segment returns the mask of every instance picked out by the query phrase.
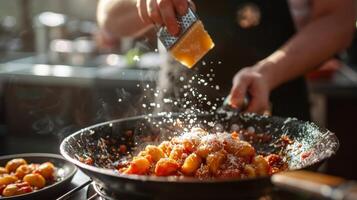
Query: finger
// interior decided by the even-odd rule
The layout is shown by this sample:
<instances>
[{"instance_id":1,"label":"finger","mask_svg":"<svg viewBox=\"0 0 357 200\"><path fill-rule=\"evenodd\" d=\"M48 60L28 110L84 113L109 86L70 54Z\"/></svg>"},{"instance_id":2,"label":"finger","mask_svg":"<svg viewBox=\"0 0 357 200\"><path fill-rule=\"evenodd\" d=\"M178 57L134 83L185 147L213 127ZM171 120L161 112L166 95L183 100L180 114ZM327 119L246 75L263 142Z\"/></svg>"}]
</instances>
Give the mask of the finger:
<instances>
[{"instance_id":1,"label":"finger","mask_svg":"<svg viewBox=\"0 0 357 200\"><path fill-rule=\"evenodd\" d=\"M251 85L249 93L253 96L254 100L250 106L248 106L247 111L249 112L253 112L261 114L263 114L268 110L270 110L270 106L269 99L270 92L266 85L264 81L262 81L262 77L260 74L256 74L256 81Z\"/></svg>"},{"instance_id":2,"label":"finger","mask_svg":"<svg viewBox=\"0 0 357 200\"><path fill-rule=\"evenodd\" d=\"M251 96L251 100L246 110L244 111L248 112L262 114L267 110L269 109L269 95L265 89L266 88L262 88L261 83L256 81L252 83L252 84L249 88L249 92Z\"/></svg>"},{"instance_id":3,"label":"finger","mask_svg":"<svg viewBox=\"0 0 357 200\"><path fill-rule=\"evenodd\" d=\"M170 34L175 35L177 35L179 32L179 26L177 21L175 11L172 2L169 0L159 0L158 2L158 6L159 6L162 19Z\"/></svg>"},{"instance_id":4,"label":"finger","mask_svg":"<svg viewBox=\"0 0 357 200\"><path fill-rule=\"evenodd\" d=\"M153 22L156 24L160 25L164 24L163 23L159 9L158 5L156 0L150 0L152 1L147 1L147 5L148 15L152 21Z\"/></svg>"},{"instance_id":5,"label":"finger","mask_svg":"<svg viewBox=\"0 0 357 200\"><path fill-rule=\"evenodd\" d=\"M150 19L147 11L147 7L146 0L138 0L136 5L137 7L139 16L144 23L152 23Z\"/></svg>"},{"instance_id":6,"label":"finger","mask_svg":"<svg viewBox=\"0 0 357 200\"><path fill-rule=\"evenodd\" d=\"M238 108L242 106L243 105L245 96L246 96L247 88L249 84L249 80L247 79L240 79L234 83L230 93L230 105L235 108Z\"/></svg>"},{"instance_id":7,"label":"finger","mask_svg":"<svg viewBox=\"0 0 357 200\"><path fill-rule=\"evenodd\" d=\"M262 115L268 116L272 116L272 112L270 107L269 109L264 111Z\"/></svg>"},{"instance_id":8,"label":"finger","mask_svg":"<svg viewBox=\"0 0 357 200\"><path fill-rule=\"evenodd\" d=\"M189 0L188 2L189 6L192 10L196 12L196 5L194 4L195 3Z\"/></svg>"},{"instance_id":9,"label":"finger","mask_svg":"<svg viewBox=\"0 0 357 200\"><path fill-rule=\"evenodd\" d=\"M172 0L176 11L179 15L183 16L184 15L187 13L189 3L185 0Z\"/></svg>"}]
</instances>

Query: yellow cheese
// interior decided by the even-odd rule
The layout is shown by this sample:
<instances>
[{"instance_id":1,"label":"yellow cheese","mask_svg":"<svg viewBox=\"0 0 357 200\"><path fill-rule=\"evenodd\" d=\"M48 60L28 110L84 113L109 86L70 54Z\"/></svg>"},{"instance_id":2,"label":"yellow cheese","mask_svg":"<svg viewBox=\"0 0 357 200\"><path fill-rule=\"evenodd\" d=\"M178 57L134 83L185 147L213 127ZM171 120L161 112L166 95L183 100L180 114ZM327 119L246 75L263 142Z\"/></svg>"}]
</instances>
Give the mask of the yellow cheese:
<instances>
[{"instance_id":1,"label":"yellow cheese","mask_svg":"<svg viewBox=\"0 0 357 200\"><path fill-rule=\"evenodd\" d=\"M170 51L174 58L182 64L189 68L192 68L208 51L214 47L214 44L211 38L204 28L202 22L198 19L187 31L179 40L170 50Z\"/></svg>"}]
</instances>

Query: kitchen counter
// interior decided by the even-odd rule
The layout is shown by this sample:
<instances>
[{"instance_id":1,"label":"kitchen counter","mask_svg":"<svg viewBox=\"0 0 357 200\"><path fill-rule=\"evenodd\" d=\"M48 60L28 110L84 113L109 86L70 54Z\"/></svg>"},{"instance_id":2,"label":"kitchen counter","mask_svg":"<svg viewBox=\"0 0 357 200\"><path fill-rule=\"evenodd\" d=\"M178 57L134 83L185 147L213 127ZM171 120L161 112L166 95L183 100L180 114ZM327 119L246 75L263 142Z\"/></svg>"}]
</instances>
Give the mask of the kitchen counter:
<instances>
[{"instance_id":1,"label":"kitchen counter","mask_svg":"<svg viewBox=\"0 0 357 200\"><path fill-rule=\"evenodd\" d=\"M15 145L23 140L20 138L47 138L50 144L58 143L58 138L63 138L67 133L89 125L119 117L128 113L132 107L118 105L118 95L124 95L131 94L129 102L133 102L133 99L138 99L143 89L137 85L149 84L153 86L154 81L157 77L157 71L153 69L127 68L121 68L112 66L88 67L61 65L55 65L35 64L34 57L26 57L24 58L0 63L0 101L2 104L0 108L0 126L6 125L3 132L0 129L0 136L4 137L4 131L7 133L4 139L0 138L2 140L6 140L6 146ZM2 145L0 148L0 154L9 153L14 149L18 152L26 152L30 145L13 148ZM48 145L36 145L37 152L47 149L51 152L58 150L53 148L48 148Z\"/></svg>"},{"instance_id":2,"label":"kitchen counter","mask_svg":"<svg viewBox=\"0 0 357 200\"><path fill-rule=\"evenodd\" d=\"M91 87L97 84L107 84L115 82L121 86L127 86L128 84L148 82L152 82L157 79L156 74L157 70L141 69L133 67L129 68L120 68L111 66L93 67L70 66L66 65L56 65L34 64L34 57L28 57L0 64L0 78L3 82L7 80L12 82L16 81L25 83L45 85L47 86L52 85L68 86L87 87Z\"/></svg>"},{"instance_id":3,"label":"kitchen counter","mask_svg":"<svg viewBox=\"0 0 357 200\"><path fill-rule=\"evenodd\" d=\"M28 57L20 59L14 60L0 64L0 79L3 81L7 80L24 82L37 84L52 85L62 85L71 86L90 87L98 84L111 85L109 84L127 85L127 82L132 83L130 84L148 82L153 83L157 78L157 68L153 69L142 69L134 67L120 68L111 66L91 67L86 67L62 65L54 65L34 64L34 57ZM308 81L308 85L311 92L318 94L330 95L337 96L341 95L346 96L353 95L357 95L357 72L350 67L344 65L331 79L325 80L316 80Z\"/></svg>"}]
</instances>

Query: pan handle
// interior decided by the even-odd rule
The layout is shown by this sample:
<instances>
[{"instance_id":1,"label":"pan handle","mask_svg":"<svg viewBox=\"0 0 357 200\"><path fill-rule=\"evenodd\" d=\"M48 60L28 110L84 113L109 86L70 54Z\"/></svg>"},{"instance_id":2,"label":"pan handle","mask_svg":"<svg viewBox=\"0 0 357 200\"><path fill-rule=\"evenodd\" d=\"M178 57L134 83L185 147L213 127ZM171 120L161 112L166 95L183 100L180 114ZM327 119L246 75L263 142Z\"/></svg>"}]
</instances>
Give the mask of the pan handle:
<instances>
[{"instance_id":1,"label":"pan handle","mask_svg":"<svg viewBox=\"0 0 357 200\"><path fill-rule=\"evenodd\" d=\"M303 192L321 197L328 199L339 200L357 200L357 182L351 181L346 180L339 177L316 173L308 171L300 170L298 171L294 171L284 172L273 175L271 179L273 184L277 186L282 189L286 189L301 192Z\"/></svg>"}]
</instances>

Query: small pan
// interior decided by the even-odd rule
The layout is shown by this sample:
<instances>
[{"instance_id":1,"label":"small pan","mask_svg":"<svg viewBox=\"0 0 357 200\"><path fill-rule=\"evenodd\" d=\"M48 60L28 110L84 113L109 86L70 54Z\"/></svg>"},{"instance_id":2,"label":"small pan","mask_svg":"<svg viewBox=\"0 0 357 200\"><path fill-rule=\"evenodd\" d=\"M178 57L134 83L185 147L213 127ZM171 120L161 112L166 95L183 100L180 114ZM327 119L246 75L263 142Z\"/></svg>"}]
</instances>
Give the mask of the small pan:
<instances>
[{"instance_id":1,"label":"small pan","mask_svg":"<svg viewBox=\"0 0 357 200\"><path fill-rule=\"evenodd\" d=\"M0 200L37 200L54 199L56 195L63 193L63 191L69 187L73 177L77 171L77 167L71 163L67 161L60 155L55 154L39 153L26 153L24 154L18 154L3 156L0 157L0 166L5 166L8 161L12 159L19 158L25 159L29 163L37 163L52 162L56 166L58 174L56 175L60 177L60 181L54 183L39 190L21 195L18 195L10 197L0 197Z\"/></svg>"}]
</instances>

